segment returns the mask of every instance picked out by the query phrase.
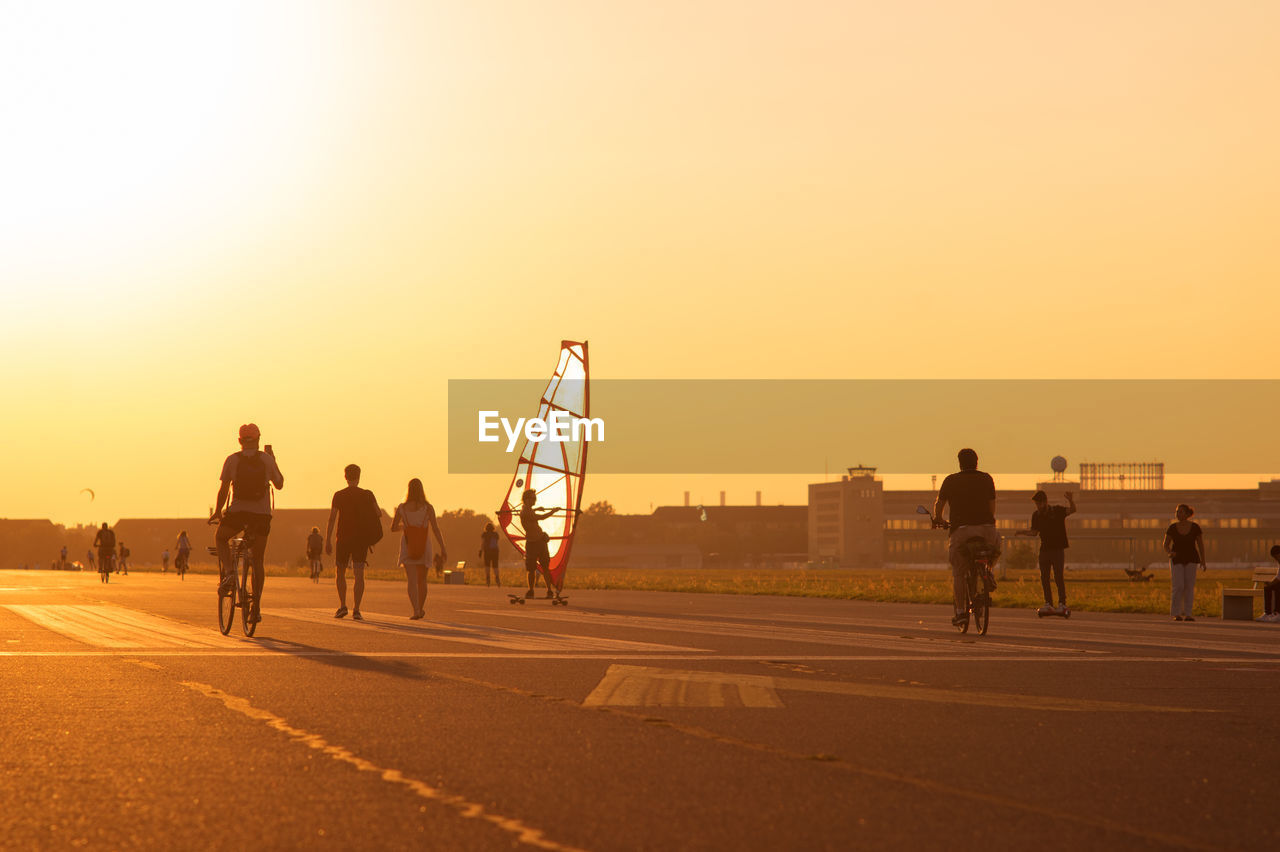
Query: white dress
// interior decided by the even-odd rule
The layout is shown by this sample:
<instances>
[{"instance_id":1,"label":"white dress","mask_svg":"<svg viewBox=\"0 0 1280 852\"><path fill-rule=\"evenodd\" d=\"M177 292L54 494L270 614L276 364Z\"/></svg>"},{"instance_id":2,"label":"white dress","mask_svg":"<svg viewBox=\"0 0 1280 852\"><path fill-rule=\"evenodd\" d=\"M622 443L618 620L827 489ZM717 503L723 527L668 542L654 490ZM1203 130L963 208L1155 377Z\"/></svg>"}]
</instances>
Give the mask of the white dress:
<instances>
[{"instance_id":1,"label":"white dress","mask_svg":"<svg viewBox=\"0 0 1280 852\"><path fill-rule=\"evenodd\" d=\"M420 558L410 559L408 546L407 535L402 531L399 562L404 565L420 565L431 567L433 560L433 546L429 530L430 519L435 515L431 506L428 502L423 508L415 511L409 511L404 503L397 507L402 522L405 526L428 527L428 533L426 547L423 554Z\"/></svg>"}]
</instances>

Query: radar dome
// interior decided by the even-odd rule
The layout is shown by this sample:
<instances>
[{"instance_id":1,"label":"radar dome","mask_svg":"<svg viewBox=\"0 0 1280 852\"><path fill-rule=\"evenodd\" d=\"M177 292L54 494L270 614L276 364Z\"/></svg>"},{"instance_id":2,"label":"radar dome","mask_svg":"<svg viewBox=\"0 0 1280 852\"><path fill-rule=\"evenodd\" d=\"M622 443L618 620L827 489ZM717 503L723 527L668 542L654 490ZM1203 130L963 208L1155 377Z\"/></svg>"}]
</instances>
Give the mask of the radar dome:
<instances>
[{"instance_id":1,"label":"radar dome","mask_svg":"<svg viewBox=\"0 0 1280 852\"><path fill-rule=\"evenodd\" d=\"M1067 469L1068 464L1066 459L1060 455L1054 457L1051 461L1051 470L1056 473L1064 473Z\"/></svg>"}]
</instances>

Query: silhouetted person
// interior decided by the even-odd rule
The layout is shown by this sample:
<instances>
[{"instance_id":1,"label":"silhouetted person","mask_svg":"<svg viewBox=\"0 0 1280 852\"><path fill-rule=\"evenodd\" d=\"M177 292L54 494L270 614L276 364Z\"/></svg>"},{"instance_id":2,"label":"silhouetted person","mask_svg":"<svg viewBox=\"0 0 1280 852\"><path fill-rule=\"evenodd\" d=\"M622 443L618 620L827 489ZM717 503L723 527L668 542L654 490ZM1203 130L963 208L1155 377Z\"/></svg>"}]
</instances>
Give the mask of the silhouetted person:
<instances>
[{"instance_id":1,"label":"silhouetted person","mask_svg":"<svg viewBox=\"0 0 1280 852\"><path fill-rule=\"evenodd\" d=\"M547 589L546 598L553 598L556 594L549 572L550 555L548 546L549 535L541 529L540 522L554 515L557 510L553 508L543 509L536 509L536 490L527 489L522 493L521 526L525 533L525 564L527 575L528 587L525 597L530 598L534 597L535 578L540 572L545 580Z\"/></svg>"},{"instance_id":2,"label":"silhouetted person","mask_svg":"<svg viewBox=\"0 0 1280 852\"><path fill-rule=\"evenodd\" d=\"M969 539L976 537L983 538L992 553L990 567L994 567L1000 552L1000 537L995 526L995 486L991 476L977 469L978 457L974 450L966 448L958 451L959 472L950 474L944 479L935 502L933 513L935 523L941 523L943 509L950 505L949 560L953 576L953 592L955 612L952 624L960 624L967 616L967 582L966 578L967 558L964 549Z\"/></svg>"},{"instance_id":3,"label":"silhouetted person","mask_svg":"<svg viewBox=\"0 0 1280 852\"><path fill-rule=\"evenodd\" d=\"M128 559L131 554L131 552L121 540L118 547L119 549L119 556L117 566L117 571L123 575L128 575Z\"/></svg>"},{"instance_id":4,"label":"silhouetted person","mask_svg":"<svg viewBox=\"0 0 1280 852\"><path fill-rule=\"evenodd\" d=\"M98 549L98 571L109 574L112 570L115 554L116 540L115 533L109 528L108 524L104 522L98 531L92 545Z\"/></svg>"},{"instance_id":5,"label":"silhouetted person","mask_svg":"<svg viewBox=\"0 0 1280 852\"><path fill-rule=\"evenodd\" d=\"M186 531L182 530L176 542L176 554L175 569L180 575L185 573L189 566L189 557L191 550L191 544Z\"/></svg>"},{"instance_id":6,"label":"silhouetted person","mask_svg":"<svg viewBox=\"0 0 1280 852\"><path fill-rule=\"evenodd\" d=\"M492 571L493 581L501 588L501 583L499 571L499 535L492 523L487 523L481 535L481 545L478 554L484 564L486 575L486 586L490 586L490 572Z\"/></svg>"},{"instance_id":7,"label":"silhouetted person","mask_svg":"<svg viewBox=\"0 0 1280 852\"><path fill-rule=\"evenodd\" d=\"M67 565L68 550L65 545L60 548L59 569L66 569Z\"/></svg>"},{"instance_id":8,"label":"silhouetted person","mask_svg":"<svg viewBox=\"0 0 1280 852\"><path fill-rule=\"evenodd\" d=\"M1277 576L1263 586L1264 614L1255 620L1267 622L1275 622L1280 621L1280 571L1278 571ZM1270 550L1270 556L1280 564L1280 545L1274 545Z\"/></svg>"},{"instance_id":9,"label":"silhouetted person","mask_svg":"<svg viewBox=\"0 0 1280 852\"><path fill-rule=\"evenodd\" d=\"M1162 545L1171 558L1171 611L1174 621L1194 621L1193 608L1197 568L1207 571L1202 531L1199 525L1190 521L1194 511L1188 504L1178 504L1175 510L1177 520L1168 527Z\"/></svg>"},{"instance_id":10,"label":"silhouetted person","mask_svg":"<svg viewBox=\"0 0 1280 852\"><path fill-rule=\"evenodd\" d=\"M243 532L252 539L251 553L253 565L253 600L249 620L256 622L261 620L260 610L265 576L265 552L270 531L272 514L270 485L282 490L284 480L273 454L258 449L261 435L258 425L250 423L240 427L238 436L241 449L225 458L220 477L221 482L211 520L219 522L215 538L220 574L220 584L225 590L234 587L237 580L230 552L230 539ZM230 493L231 500L223 514L223 508Z\"/></svg>"},{"instance_id":11,"label":"silhouetted person","mask_svg":"<svg viewBox=\"0 0 1280 852\"><path fill-rule=\"evenodd\" d=\"M86 554L86 560L90 570L97 571L97 565L95 555L93 550L91 547Z\"/></svg>"},{"instance_id":12,"label":"silhouetted person","mask_svg":"<svg viewBox=\"0 0 1280 852\"><path fill-rule=\"evenodd\" d=\"M1065 551L1069 546L1064 519L1077 511L1071 491L1064 494L1068 506L1049 505L1046 493L1039 489L1032 497L1036 509L1031 518L1029 528L1017 531L1017 535L1039 535L1041 541L1038 556L1044 602L1040 612L1055 610L1050 581L1051 571L1057 587L1059 604L1055 611L1063 612L1067 610L1064 575L1065 567Z\"/></svg>"},{"instance_id":13,"label":"silhouetted person","mask_svg":"<svg viewBox=\"0 0 1280 852\"><path fill-rule=\"evenodd\" d=\"M306 552L309 564L310 576L314 581L319 577L322 571L322 556L324 548L324 540L317 526L313 527L307 539Z\"/></svg>"},{"instance_id":14,"label":"silhouetted person","mask_svg":"<svg viewBox=\"0 0 1280 852\"><path fill-rule=\"evenodd\" d=\"M340 604L334 618L344 618L348 612L346 604L346 571L348 564L352 565L354 576L354 602L353 620L363 620L360 608L365 586L364 573L370 547L381 538L380 510L372 492L358 487L362 470L358 465L350 464L343 471L348 486L333 495L326 536L325 553L334 554L333 537L336 523L337 531L337 551L335 561L336 583Z\"/></svg>"},{"instance_id":15,"label":"silhouetted person","mask_svg":"<svg viewBox=\"0 0 1280 852\"><path fill-rule=\"evenodd\" d=\"M422 482L415 477L409 481L405 501L396 508L391 528L393 532L402 530L399 560L406 573L408 593L413 611L410 619L421 619L425 613L425 601L427 594L427 568L436 558L443 560L447 552L438 525L434 508L426 499ZM433 533L440 551L433 556L430 538Z\"/></svg>"},{"instance_id":16,"label":"silhouetted person","mask_svg":"<svg viewBox=\"0 0 1280 852\"><path fill-rule=\"evenodd\" d=\"M162 551L162 573L167 573L171 557L170 552L167 548Z\"/></svg>"}]
</instances>

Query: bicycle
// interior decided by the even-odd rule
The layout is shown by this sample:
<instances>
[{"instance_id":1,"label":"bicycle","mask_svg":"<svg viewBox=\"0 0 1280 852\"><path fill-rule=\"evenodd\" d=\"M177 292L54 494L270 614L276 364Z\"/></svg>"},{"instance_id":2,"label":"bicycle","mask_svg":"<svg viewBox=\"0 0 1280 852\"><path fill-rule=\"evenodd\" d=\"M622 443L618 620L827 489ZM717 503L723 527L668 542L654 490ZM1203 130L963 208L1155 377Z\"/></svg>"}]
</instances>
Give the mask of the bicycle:
<instances>
[{"instance_id":1,"label":"bicycle","mask_svg":"<svg viewBox=\"0 0 1280 852\"><path fill-rule=\"evenodd\" d=\"M174 560L175 570L181 581L185 579L185 574L188 569L188 561L189 557L180 553Z\"/></svg>"},{"instance_id":2,"label":"bicycle","mask_svg":"<svg viewBox=\"0 0 1280 852\"><path fill-rule=\"evenodd\" d=\"M219 629L223 635L228 635L234 622L236 609L240 609L242 629L245 636L253 637L258 623L251 618L254 605L252 573L253 565L252 547L254 540L251 534L246 532L229 539L231 562L229 567L234 581L230 586L224 586L222 579L222 567L219 562L218 609ZM209 553L217 558L217 547L208 547Z\"/></svg>"},{"instance_id":3,"label":"bicycle","mask_svg":"<svg viewBox=\"0 0 1280 852\"><path fill-rule=\"evenodd\" d=\"M963 619L954 625L961 634L967 634L972 623L979 635L986 635L989 630L991 603L990 589L995 588L990 569L995 551L986 540L975 535L962 544L960 550L964 557L965 585L967 598ZM944 520L933 520L934 527L950 531L951 524ZM932 513L925 506L917 506L917 512L932 517Z\"/></svg>"}]
</instances>

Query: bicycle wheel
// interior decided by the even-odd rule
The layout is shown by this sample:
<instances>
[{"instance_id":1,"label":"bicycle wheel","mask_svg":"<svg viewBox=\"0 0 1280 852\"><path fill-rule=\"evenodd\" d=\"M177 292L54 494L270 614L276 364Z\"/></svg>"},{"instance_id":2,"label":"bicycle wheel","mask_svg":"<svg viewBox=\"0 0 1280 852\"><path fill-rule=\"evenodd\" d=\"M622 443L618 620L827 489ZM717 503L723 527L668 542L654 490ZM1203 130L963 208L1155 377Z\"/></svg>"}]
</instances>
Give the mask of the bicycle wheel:
<instances>
[{"instance_id":1,"label":"bicycle wheel","mask_svg":"<svg viewBox=\"0 0 1280 852\"><path fill-rule=\"evenodd\" d=\"M982 592L975 597L972 604L973 619L978 635L986 635L989 626L990 610L990 600L989 596L986 592Z\"/></svg>"},{"instance_id":2,"label":"bicycle wheel","mask_svg":"<svg viewBox=\"0 0 1280 852\"><path fill-rule=\"evenodd\" d=\"M234 586L228 591L224 591L221 584L221 579L219 579L218 605L219 625L220 632L224 635L229 635L235 615L236 605L236 591Z\"/></svg>"},{"instance_id":3,"label":"bicycle wheel","mask_svg":"<svg viewBox=\"0 0 1280 852\"><path fill-rule=\"evenodd\" d=\"M256 629L256 623L250 619L254 605L252 575L252 563L249 555L240 557L240 585L242 630L246 637L252 637Z\"/></svg>"}]
</instances>

